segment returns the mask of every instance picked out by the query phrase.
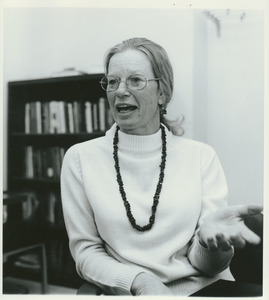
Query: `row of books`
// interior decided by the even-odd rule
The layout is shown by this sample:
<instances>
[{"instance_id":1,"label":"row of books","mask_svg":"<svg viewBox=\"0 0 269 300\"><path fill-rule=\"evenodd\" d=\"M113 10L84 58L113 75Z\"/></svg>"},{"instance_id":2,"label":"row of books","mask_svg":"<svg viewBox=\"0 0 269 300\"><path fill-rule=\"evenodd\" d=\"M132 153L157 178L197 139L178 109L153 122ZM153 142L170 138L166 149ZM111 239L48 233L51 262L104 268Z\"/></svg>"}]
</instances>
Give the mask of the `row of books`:
<instances>
[{"instance_id":1,"label":"row of books","mask_svg":"<svg viewBox=\"0 0 269 300\"><path fill-rule=\"evenodd\" d=\"M64 155L66 151L66 148L57 146L53 147L42 148L31 146L26 146L24 149L24 162L25 164L23 177L24 176L27 178L59 179L61 170L61 166Z\"/></svg>"},{"instance_id":2,"label":"row of books","mask_svg":"<svg viewBox=\"0 0 269 300\"><path fill-rule=\"evenodd\" d=\"M91 133L95 131L105 131L107 127L107 120L111 118L109 115L110 114L106 104L106 99L101 97L97 102L84 101L86 102L76 101L71 102L63 101L58 101L54 100L45 102L38 101L25 103L25 133L30 134L48 134L75 133L84 132Z\"/></svg>"}]
</instances>

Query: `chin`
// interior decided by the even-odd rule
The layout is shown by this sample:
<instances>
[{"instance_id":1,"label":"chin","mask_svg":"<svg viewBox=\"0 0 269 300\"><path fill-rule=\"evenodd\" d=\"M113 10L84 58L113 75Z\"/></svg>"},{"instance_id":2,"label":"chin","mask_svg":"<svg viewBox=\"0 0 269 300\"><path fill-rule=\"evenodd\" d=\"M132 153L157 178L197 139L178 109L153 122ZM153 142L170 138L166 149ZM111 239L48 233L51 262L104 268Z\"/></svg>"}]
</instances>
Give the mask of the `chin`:
<instances>
[{"instance_id":1,"label":"chin","mask_svg":"<svg viewBox=\"0 0 269 300\"><path fill-rule=\"evenodd\" d=\"M116 123L120 128L122 130L126 129L127 130L131 130L136 128L137 122L136 123L136 124L132 121L129 119L123 120L119 118L118 117L115 121Z\"/></svg>"},{"instance_id":2,"label":"chin","mask_svg":"<svg viewBox=\"0 0 269 300\"><path fill-rule=\"evenodd\" d=\"M133 133L135 131L135 127L133 127L133 126L120 123L117 123L117 124L120 128L121 131L127 133Z\"/></svg>"}]
</instances>

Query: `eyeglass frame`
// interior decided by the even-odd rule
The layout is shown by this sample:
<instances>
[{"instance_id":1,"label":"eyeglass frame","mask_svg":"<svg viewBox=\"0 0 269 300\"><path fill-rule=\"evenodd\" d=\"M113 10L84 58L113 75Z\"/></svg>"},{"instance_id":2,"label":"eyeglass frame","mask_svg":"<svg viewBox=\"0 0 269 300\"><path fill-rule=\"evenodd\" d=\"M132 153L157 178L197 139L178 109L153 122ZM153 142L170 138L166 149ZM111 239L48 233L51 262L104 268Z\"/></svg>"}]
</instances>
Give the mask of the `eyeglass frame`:
<instances>
[{"instance_id":1,"label":"eyeglass frame","mask_svg":"<svg viewBox=\"0 0 269 300\"><path fill-rule=\"evenodd\" d=\"M103 90L105 90L107 92L112 92L116 91L119 87L121 82L124 82L126 86L129 90L135 91L139 91L145 89L148 84L149 81L157 81L162 79L160 78L152 78L148 79L144 76L139 74L135 74L130 76L125 80L121 80L117 77L112 75L110 76L105 76L101 78L100 82L99 82ZM129 88L128 83L127 85L127 80L132 77L134 77L135 76L139 76L144 78L146 83L144 87L139 89L135 89ZM113 90L109 90L109 91L102 86L102 80L109 77L111 77L116 79L118 83L118 84L117 88Z\"/></svg>"}]
</instances>

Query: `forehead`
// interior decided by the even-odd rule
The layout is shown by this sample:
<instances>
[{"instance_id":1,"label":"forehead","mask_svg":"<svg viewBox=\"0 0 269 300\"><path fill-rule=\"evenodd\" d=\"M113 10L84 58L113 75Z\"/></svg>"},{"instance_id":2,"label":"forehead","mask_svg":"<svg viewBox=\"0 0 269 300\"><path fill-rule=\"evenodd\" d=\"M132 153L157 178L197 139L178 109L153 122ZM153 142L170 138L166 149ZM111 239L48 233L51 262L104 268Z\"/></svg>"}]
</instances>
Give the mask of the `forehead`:
<instances>
[{"instance_id":1,"label":"forehead","mask_svg":"<svg viewBox=\"0 0 269 300\"><path fill-rule=\"evenodd\" d=\"M151 75L153 74L151 64L147 56L142 52L138 50L133 49L129 49L122 52L117 53L112 56L109 63L108 72L110 75L115 72L122 72L141 73L141 72L145 75Z\"/></svg>"}]
</instances>

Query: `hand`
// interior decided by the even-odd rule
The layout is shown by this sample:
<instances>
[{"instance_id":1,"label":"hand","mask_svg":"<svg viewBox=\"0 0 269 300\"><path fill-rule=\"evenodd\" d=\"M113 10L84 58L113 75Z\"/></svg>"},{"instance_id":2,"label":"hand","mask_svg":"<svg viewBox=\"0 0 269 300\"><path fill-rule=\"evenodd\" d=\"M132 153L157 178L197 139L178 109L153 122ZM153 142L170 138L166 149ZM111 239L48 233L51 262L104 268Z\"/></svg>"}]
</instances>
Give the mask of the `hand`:
<instances>
[{"instance_id":1,"label":"hand","mask_svg":"<svg viewBox=\"0 0 269 300\"><path fill-rule=\"evenodd\" d=\"M140 273L135 278L131 288L131 292L135 295L139 296L140 295L157 295L161 296L164 295L168 295L172 296L173 295L172 291L159 280L153 276L149 274L145 273Z\"/></svg>"},{"instance_id":2,"label":"hand","mask_svg":"<svg viewBox=\"0 0 269 300\"><path fill-rule=\"evenodd\" d=\"M201 244L212 250L219 248L224 251L230 250L232 245L236 248L243 248L247 243L254 244L259 244L260 240L260 237L250 230L244 223L244 217L245 217L259 213L262 211L263 207L258 205L240 205L236 206L233 206L218 210L218 211L208 216L201 225L199 234Z\"/></svg>"}]
</instances>

